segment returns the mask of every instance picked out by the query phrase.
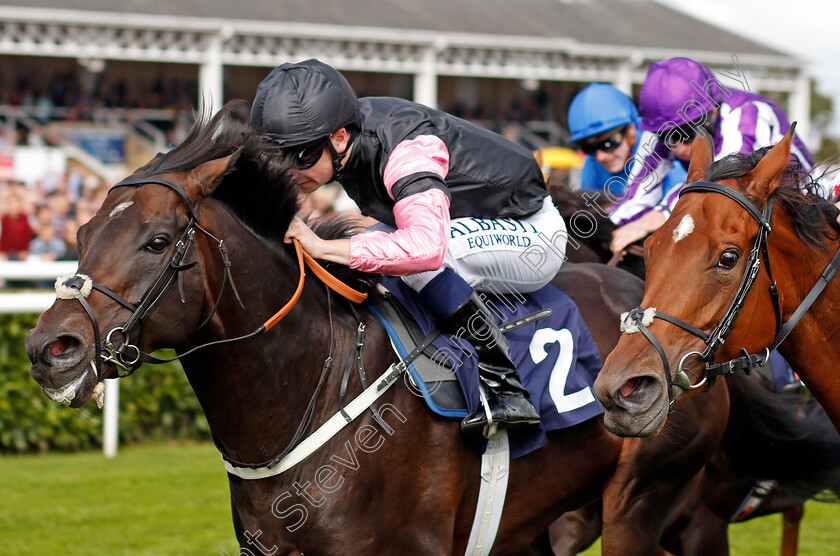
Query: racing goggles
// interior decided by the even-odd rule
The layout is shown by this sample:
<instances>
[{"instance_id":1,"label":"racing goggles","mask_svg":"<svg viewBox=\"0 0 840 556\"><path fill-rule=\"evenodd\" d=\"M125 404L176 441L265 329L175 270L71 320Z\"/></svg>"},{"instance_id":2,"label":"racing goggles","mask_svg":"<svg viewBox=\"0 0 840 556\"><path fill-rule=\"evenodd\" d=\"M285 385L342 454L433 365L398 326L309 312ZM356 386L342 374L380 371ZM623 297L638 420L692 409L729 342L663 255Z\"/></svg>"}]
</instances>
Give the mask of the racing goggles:
<instances>
[{"instance_id":1,"label":"racing goggles","mask_svg":"<svg viewBox=\"0 0 840 556\"><path fill-rule=\"evenodd\" d=\"M624 126L611 134L605 138L595 140L581 141L577 142L580 149L585 155L592 155L599 151L606 153L616 150L622 143L628 126Z\"/></svg>"},{"instance_id":2,"label":"racing goggles","mask_svg":"<svg viewBox=\"0 0 840 556\"><path fill-rule=\"evenodd\" d=\"M695 121L669 130L657 132L658 139L663 142L667 148L672 150L677 148L680 144L689 145L695 140L701 128L712 137L714 137L713 132L714 128L711 121L703 121L702 123Z\"/></svg>"},{"instance_id":3,"label":"racing goggles","mask_svg":"<svg viewBox=\"0 0 840 556\"><path fill-rule=\"evenodd\" d=\"M319 161L323 154L324 148L329 140L329 138L325 138L302 146L285 149L278 149L266 154L272 158L281 159L290 163L297 169L304 170L311 168Z\"/></svg>"}]
</instances>

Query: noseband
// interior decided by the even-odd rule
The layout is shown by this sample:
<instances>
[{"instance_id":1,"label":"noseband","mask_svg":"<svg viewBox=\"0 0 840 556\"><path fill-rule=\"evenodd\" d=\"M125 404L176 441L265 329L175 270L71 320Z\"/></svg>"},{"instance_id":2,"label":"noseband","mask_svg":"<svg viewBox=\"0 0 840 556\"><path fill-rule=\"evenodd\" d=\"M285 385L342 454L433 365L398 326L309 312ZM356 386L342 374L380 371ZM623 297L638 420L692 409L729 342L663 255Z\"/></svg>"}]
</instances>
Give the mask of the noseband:
<instances>
[{"instance_id":1,"label":"noseband","mask_svg":"<svg viewBox=\"0 0 840 556\"><path fill-rule=\"evenodd\" d=\"M778 290L771 271L767 239L770 232L774 198L769 197L763 211L759 211L747 197L735 189L717 183L705 182L695 182L685 186L679 195L694 192L721 194L738 203L759 224L759 230L745 266L745 270L733 299L724 315L712 331L708 334L680 319L653 309L636 308L622 317L622 331L633 333L637 328L650 341L662 360L668 385L669 413L673 411L675 399L672 390L674 386L689 391L705 387L709 390L718 376L742 370L749 374L755 366L765 366L770 355L784 340L833 277L840 265L840 249L835 255L821 275L818 281L787 322L783 326ZM714 363L715 354L734 328L735 321L759 273L762 257L770 280L770 293L776 317L776 333L772 344L757 354L751 354L744 348L740 349L741 356L722 363ZM658 318L681 328L703 340L706 346L702 352L693 351L685 354L680 359L676 373L672 377L668 359L662 346L648 328L654 318ZM696 354L704 364L703 378L694 385L683 368L686 360Z\"/></svg>"},{"instance_id":2,"label":"noseband","mask_svg":"<svg viewBox=\"0 0 840 556\"><path fill-rule=\"evenodd\" d=\"M59 278L55 285L60 298L74 298L79 301L92 323L94 337L96 373L101 372L103 361L114 363L119 377L128 376L144 363L164 363L173 361L207 347L238 342L260 335L272 327L290 311L301 295L304 279L304 261L322 281L338 293L356 303L360 303L367 295L359 292L338 281L302 250L299 242L294 240L300 271L299 283L291 300L256 331L241 336L205 343L172 358L162 359L143 352L138 346L142 341L131 344L129 335L136 324L149 315L178 276L181 303L186 304L181 273L195 266L197 262L183 263L190 248L195 243L195 231L199 231L217 243L224 267L222 284L213 309L197 328L202 328L216 312L228 281L239 303L244 308L230 271L231 263L224 241L216 237L198 224L197 206L183 188L171 181L158 178L127 179L113 185L110 189L127 186L137 187L147 184L163 185L178 194L186 204L189 212L189 221L180 239L176 244L171 259L136 305L104 286L93 281L90 277L79 274ZM110 329L102 343L97 318L86 298L92 290L101 292L130 311L131 315L124 325Z\"/></svg>"}]
</instances>

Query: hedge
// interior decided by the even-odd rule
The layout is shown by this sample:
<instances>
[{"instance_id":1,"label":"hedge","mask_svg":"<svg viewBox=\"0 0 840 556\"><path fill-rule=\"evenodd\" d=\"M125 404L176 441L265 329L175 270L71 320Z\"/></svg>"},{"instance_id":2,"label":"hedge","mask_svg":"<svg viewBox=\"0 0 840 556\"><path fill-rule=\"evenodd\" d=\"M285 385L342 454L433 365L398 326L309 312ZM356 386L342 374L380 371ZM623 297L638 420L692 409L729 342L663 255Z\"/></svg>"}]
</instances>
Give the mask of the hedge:
<instances>
[{"instance_id":1,"label":"hedge","mask_svg":"<svg viewBox=\"0 0 840 556\"><path fill-rule=\"evenodd\" d=\"M37 323L37 315L0 315L0 452L11 453L46 451L71 451L99 447L102 441L102 412L93 401L79 409L69 409L47 399L29 374L29 362L25 352L25 340L29 331ZM119 429L121 442L136 443L148 439L206 440L209 436L209 428L196 398L178 362L164 365L144 365L129 377L120 379L120 396Z\"/></svg>"}]
</instances>

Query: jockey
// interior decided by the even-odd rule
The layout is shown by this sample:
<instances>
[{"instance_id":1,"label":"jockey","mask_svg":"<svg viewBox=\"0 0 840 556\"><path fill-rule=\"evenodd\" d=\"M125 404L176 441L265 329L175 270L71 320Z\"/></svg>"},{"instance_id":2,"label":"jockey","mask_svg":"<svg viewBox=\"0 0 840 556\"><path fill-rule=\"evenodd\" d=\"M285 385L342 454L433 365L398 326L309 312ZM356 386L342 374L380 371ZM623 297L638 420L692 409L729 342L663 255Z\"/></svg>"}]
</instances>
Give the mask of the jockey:
<instances>
[{"instance_id":1,"label":"jockey","mask_svg":"<svg viewBox=\"0 0 840 556\"><path fill-rule=\"evenodd\" d=\"M628 189L616 210L621 224L625 214L636 214L641 207L653 207L662 198L654 191L676 161L687 169L690 158L690 146L701 129L710 134L714 142L714 155L716 159L737 152L747 154L765 146L777 143L789 129L790 125L783 111L769 99L757 94L729 88L721 84L706 66L687 58L670 58L651 65L640 93L639 106L642 119L639 125L641 130L655 134L642 141L641 151L634 159L628 179ZM797 136L792 145L791 152L796 155L805 171L810 170L814 163L813 157ZM664 221L678 198L680 187L669 194L666 200L667 208L661 212L659 226ZM619 251L632 241L629 237L624 245L614 242L612 250Z\"/></svg>"},{"instance_id":2,"label":"jockey","mask_svg":"<svg viewBox=\"0 0 840 556\"><path fill-rule=\"evenodd\" d=\"M372 97L358 99L346 79L333 68L315 59L277 66L259 85L251 112L251 124L260 131L275 153L291 159L300 190L308 194L325 184L336 180L365 214L389 226L389 231L371 231L346 239L322 240L300 219L293 220L286 234L287 242L296 237L311 256L361 270L397 276L418 293L439 318L442 329L468 338L478 354L480 379L492 421L507 429L538 424L539 417L510 357L509 346L477 291L502 287L525 293L541 288L555 276L565 258L566 232L564 221L550 199L540 168L531 152L490 131L440 111L398 98ZM463 432L483 433L489 420L481 406L461 421ZM541 266L527 263L535 248L541 257Z\"/></svg>"},{"instance_id":3,"label":"jockey","mask_svg":"<svg viewBox=\"0 0 840 556\"><path fill-rule=\"evenodd\" d=\"M646 133L637 129L639 113L631 98L612 85L601 83L592 83L575 96L569 108L568 117L571 139L586 155L581 174L581 190L594 193L594 200L603 194L612 199L620 198L626 189L627 165L634 157ZM623 211L620 217L624 224L614 231L614 241L623 242L624 235L630 234L635 240L655 230L661 223L661 218L653 218L647 214L651 207L642 207L635 216ZM665 177L658 191L664 200L673 189L681 189L686 179L686 170L680 165L674 165ZM655 226L648 230L650 219ZM657 206L656 210L665 210Z\"/></svg>"}]
</instances>

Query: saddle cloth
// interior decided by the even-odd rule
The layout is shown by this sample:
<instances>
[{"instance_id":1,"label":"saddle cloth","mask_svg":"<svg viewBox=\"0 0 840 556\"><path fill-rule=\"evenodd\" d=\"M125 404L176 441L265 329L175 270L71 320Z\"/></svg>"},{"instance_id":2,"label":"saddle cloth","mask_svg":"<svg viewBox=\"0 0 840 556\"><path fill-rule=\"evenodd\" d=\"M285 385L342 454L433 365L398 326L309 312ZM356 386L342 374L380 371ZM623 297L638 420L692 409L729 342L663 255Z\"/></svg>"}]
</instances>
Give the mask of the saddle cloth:
<instances>
[{"instance_id":1,"label":"saddle cloth","mask_svg":"<svg viewBox=\"0 0 840 556\"><path fill-rule=\"evenodd\" d=\"M546 432L575 425L603 413L603 408L594 397L591 387L601 366L598 350L575 304L568 296L550 285L528 294L487 295L485 302L499 325L504 325L547 308L551 308L551 315L505 333L519 374L541 416L541 425L510 436L511 458L520 457L546 444ZM463 338L457 339L447 334L440 334L429 347L408 366L409 388L425 401L432 411L444 417L461 418L480 407L477 361L474 350ZM395 350L402 359L426 336L435 328L434 316L419 296L397 278L382 276L380 282L385 291L385 301L373 307L389 334Z\"/></svg>"}]
</instances>

